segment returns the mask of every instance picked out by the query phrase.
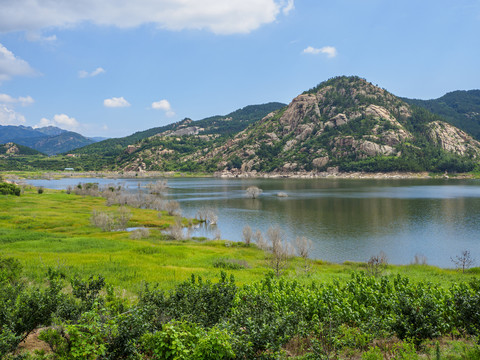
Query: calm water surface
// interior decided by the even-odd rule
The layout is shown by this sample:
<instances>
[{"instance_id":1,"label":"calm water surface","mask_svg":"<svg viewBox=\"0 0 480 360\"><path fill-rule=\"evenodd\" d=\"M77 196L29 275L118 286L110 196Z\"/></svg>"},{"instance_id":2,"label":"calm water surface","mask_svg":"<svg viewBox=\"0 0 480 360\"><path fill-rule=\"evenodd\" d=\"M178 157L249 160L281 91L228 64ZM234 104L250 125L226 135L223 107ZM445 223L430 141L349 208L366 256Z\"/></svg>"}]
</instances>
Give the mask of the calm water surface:
<instances>
[{"instance_id":1,"label":"calm water surface","mask_svg":"<svg viewBox=\"0 0 480 360\"><path fill-rule=\"evenodd\" d=\"M218 229L199 229L195 235L212 237L214 232L220 230L222 238L237 241L241 240L243 227L248 224L253 230L260 229L264 234L270 226L279 225L285 232L287 238L293 240L297 236L306 236L314 242L312 257L334 262L352 261L366 261L373 255L383 251L387 254L390 263L405 264L412 262L416 253L426 256L429 264L445 267L453 267L450 257L468 249L480 265L480 180L376 180L316 179L228 179L206 178L168 178L169 191L167 197L181 202L183 216L194 217L198 209L205 206L216 209L219 217ZM57 180L29 180L30 184L47 188L62 189L80 182L97 182L101 184L122 183L133 191L138 191L138 183L143 188L155 179L66 179ZM252 184L264 190L260 198L255 200L244 197L246 188ZM286 198L277 197L278 191L289 194Z\"/></svg>"}]
</instances>

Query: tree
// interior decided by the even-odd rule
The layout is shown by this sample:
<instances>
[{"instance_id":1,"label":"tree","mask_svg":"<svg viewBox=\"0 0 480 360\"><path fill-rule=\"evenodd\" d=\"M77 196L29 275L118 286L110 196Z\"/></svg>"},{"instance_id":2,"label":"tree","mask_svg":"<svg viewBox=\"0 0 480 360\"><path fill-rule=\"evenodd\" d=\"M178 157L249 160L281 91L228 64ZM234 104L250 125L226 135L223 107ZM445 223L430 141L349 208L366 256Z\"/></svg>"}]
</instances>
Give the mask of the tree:
<instances>
[{"instance_id":1,"label":"tree","mask_svg":"<svg viewBox=\"0 0 480 360\"><path fill-rule=\"evenodd\" d=\"M468 270L475 262L476 261L472 258L469 250L463 250L460 255L455 256L455 258L451 257L451 261L456 265L457 269L462 269L462 273L465 273L465 270Z\"/></svg>"},{"instance_id":2,"label":"tree","mask_svg":"<svg viewBox=\"0 0 480 360\"><path fill-rule=\"evenodd\" d=\"M254 199L255 199L260 196L260 194L264 191L256 186L251 186L246 189L247 198L248 197Z\"/></svg>"},{"instance_id":3,"label":"tree","mask_svg":"<svg viewBox=\"0 0 480 360\"><path fill-rule=\"evenodd\" d=\"M242 234L243 232L243 239L246 245L249 246L252 238L253 234L251 227L248 225L246 225L243 229Z\"/></svg>"},{"instance_id":4,"label":"tree","mask_svg":"<svg viewBox=\"0 0 480 360\"><path fill-rule=\"evenodd\" d=\"M306 273L310 270L310 266L308 262L308 260L309 254L313 246L313 244L311 240L303 236L301 237L297 237L295 241L296 249L298 254L304 261L304 269Z\"/></svg>"},{"instance_id":5,"label":"tree","mask_svg":"<svg viewBox=\"0 0 480 360\"><path fill-rule=\"evenodd\" d=\"M291 246L288 242L284 240L284 232L280 228L276 226L277 227L270 227L267 232L267 236L269 240L270 244L270 249L271 255L269 261L269 265L273 270L276 276L278 277L282 275L288 265L288 262L293 252Z\"/></svg>"}]
</instances>

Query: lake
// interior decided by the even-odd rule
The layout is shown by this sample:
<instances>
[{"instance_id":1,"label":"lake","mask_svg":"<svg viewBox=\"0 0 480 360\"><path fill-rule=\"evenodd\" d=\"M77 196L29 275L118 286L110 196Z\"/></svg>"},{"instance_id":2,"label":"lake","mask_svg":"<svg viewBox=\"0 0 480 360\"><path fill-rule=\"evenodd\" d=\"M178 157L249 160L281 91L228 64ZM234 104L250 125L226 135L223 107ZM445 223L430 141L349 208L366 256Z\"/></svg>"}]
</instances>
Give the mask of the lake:
<instances>
[{"instance_id":1,"label":"lake","mask_svg":"<svg viewBox=\"0 0 480 360\"><path fill-rule=\"evenodd\" d=\"M268 227L278 225L283 229L287 239L293 240L298 236L305 236L313 241L314 247L310 257L334 262L355 261L365 261L382 251L386 253L390 264L407 264L412 262L416 254L423 254L427 259L428 264L444 267L455 267L450 258L467 249L476 260L476 266L480 265L480 180L428 179L408 180L374 179L231 179L209 178L168 178L168 199L174 199L180 202L183 216L194 217L200 207L215 208L218 215L218 228L200 228L192 235L212 237L220 230L222 238L234 241L241 241L243 227L248 224L253 230L260 229L265 235ZM28 180L29 184L55 189L62 189L80 182L96 182L102 185L117 183L124 185L132 191L137 191L139 183L143 190L148 183L158 179L79 179L65 178L58 180ZM248 199L244 191L253 184L264 191L258 199ZM278 192L285 192L289 197L277 197Z\"/></svg>"}]
</instances>

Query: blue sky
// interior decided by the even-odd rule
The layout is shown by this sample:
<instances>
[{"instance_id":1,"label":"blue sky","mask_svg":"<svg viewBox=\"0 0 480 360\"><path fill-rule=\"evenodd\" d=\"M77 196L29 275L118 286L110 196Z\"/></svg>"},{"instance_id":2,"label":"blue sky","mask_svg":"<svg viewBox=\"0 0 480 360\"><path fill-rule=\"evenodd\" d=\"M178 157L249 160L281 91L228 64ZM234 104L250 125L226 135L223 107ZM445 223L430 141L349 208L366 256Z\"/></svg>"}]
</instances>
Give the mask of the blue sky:
<instances>
[{"instance_id":1,"label":"blue sky","mask_svg":"<svg viewBox=\"0 0 480 360\"><path fill-rule=\"evenodd\" d=\"M0 0L0 124L35 126L54 125L90 136L118 137L190 117L195 120L218 114L222 115L247 105L276 101L288 103L298 94L329 78L340 75L359 75L399 96L427 99L440 97L448 91L480 89L480 0L406 0L402 1L384 0L137 0L56 0Z\"/></svg>"}]
</instances>

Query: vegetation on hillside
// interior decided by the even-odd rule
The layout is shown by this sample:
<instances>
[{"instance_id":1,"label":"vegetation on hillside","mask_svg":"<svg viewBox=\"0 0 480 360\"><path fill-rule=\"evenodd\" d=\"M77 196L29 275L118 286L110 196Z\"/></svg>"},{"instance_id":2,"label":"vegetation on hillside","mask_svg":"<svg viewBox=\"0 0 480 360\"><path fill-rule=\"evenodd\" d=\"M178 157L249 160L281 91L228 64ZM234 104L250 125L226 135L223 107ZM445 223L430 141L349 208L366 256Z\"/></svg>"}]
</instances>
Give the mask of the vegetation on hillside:
<instances>
[{"instance_id":1,"label":"vegetation on hillside","mask_svg":"<svg viewBox=\"0 0 480 360\"><path fill-rule=\"evenodd\" d=\"M262 118L269 113L282 107L286 104L276 103L266 103L268 104L246 106L224 116L215 116L193 122L194 125L205 128L205 134L213 133L225 135L238 132L246 128L249 124ZM73 153L80 154L92 154L98 156L114 157L122 154L127 146L131 145L158 134L174 129L185 121L190 119L184 119L182 121L164 126L152 128L144 131L140 131L126 137L109 139L81 148L74 150Z\"/></svg>"},{"instance_id":2,"label":"vegetation on hillside","mask_svg":"<svg viewBox=\"0 0 480 360\"><path fill-rule=\"evenodd\" d=\"M453 125L465 131L473 136L478 140L480 140L480 90L471 90L469 91L457 91L451 92L437 99L429 100L410 99L404 98L403 100L408 103L422 107L440 116Z\"/></svg>"},{"instance_id":3,"label":"vegetation on hillside","mask_svg":"<svg viewBox=\"0 0 480 360\"><path fill-rule=\"evenodd\" d=\"M0 144L0 155L8 156L11 155L29 156L32 155L43 155L39 151L19 144L13 143L9 142L11 143Z\"/></svg>"}]
</instances>

